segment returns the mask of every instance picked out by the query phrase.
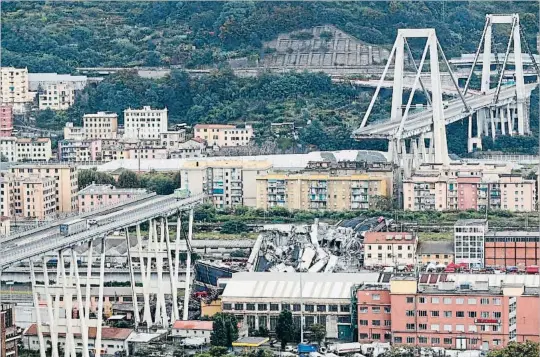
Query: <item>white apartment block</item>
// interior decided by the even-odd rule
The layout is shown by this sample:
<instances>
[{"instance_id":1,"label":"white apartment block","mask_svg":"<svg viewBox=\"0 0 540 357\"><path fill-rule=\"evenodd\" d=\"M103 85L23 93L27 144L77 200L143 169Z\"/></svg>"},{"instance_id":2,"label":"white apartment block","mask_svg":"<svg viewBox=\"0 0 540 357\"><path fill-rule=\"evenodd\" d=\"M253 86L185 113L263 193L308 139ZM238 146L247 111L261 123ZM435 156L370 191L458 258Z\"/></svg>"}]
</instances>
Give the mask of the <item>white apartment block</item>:
<instances>
[{"instance_id":1,"label":"white apartment block","mask_svg":"<svg viewBox=\"0 0 540 357\"><path fill-rule=\"evenodd\" d=\"M178 131L167 131L159 133L159 137L161 146L170 150L174 150L178 149L179 145L186 142L186 129L182 129Z\"/></svg>"},{"instance_id":2,"label":"white apartment block","mask_svg":"<svg viewBox=\"0 0 540 357\"><path fill-rule=\"evenodd\" d=\"M0 156L4 161L6 160L9 162L15 162L17 157L17 150L16 152L17 147L16 143L17 139L16 137L0 137Z\"/></svg>"},{"instance_id":3,"label":"white apartment block","mask_svg":"<svg viewBox=\"0 0 540 357\"><path fill-rule=\"evenodd\" d=\"M83 127L85 139L114 139L117 137L118 129L118 117L116 113L104 112L99 112L95 114L85 114L83 117Z\"/></svg>"},{"instance_id":4,"label":"white apartment block","mask_svg":"<svg viewBox=\"0 0 540 357\"><path fill-rule=\"evenodd\" d=\"M194 137L206 140L208 146L227 147L244 146L248 145L254 135L253 129L251 125L245 125L245 128L239 128L233 125L209 124L197 124L194 128Z\"/></svg>"},{"instance_id":5,"label":"white apartment block","mask_svg":"<svg viewBox=\"0 0 540 357\"><path fill-rule=\"evenodd\" d=\"M32 101L32 96L29 92L28 70L25 68L3 67L0 70L0 102L4 103L13 104L14 107L14 111L19 111L24 104Z\"/></svg>"},{"instance_id":6,"label":"white apartment block","mask_svg":"<svg viewBox=\"0 0 540 357\"><path fill-rule=\"evenodd\" d=\"M49 161L52 157L52 147L50 138L39 138L35 139L27 138L18 138L16 141L16 157L15 161Z\"/></svg>"},{"instance_id":7,"label":"white apartment block","mask_svg":"<svg viewBox=\"0 0 540 357\"><path fill-rule=\"evenodd\" d=\"M85 139L84 127L78 127L73 125L75 124L71 122L67 122L64 128L64 140L78 140L80 141Z\"/></svg>"},{"instance_id":8,"label":"white apartment block","mask_svg":"<svg viewBox=\"0 0 540 357\"><path fill-rule=\"evenodd\" d=\"M454 226L454 242L455 262L456 264L463 263L470 264L470 266L478 266L483 267L484 263L484 251L485 235L488 230L488 221L485 219L463 219L456 222Z\"/></svg>"},{"instance_id":9,"label":"white apartment block","mask_svg":"<svg viewBox=\"0 0 540 357\"><path fill-rule=\"evenodd\" d=\"M364 266L369 267L373 267L390 266L394 267L411 265L415 265L417 242L417 238L413 233L401 232L367 232L364 237Z\"/></svg>"},{"instance_id":10,"label":"white apartment block","mask_svg":"<svg viewBox=\"0 0 540 357\"><path fill-rule=\"evenodd\" d=\"M153 109L149 106L144 106L143 109L133 109L129 108L124 111L124 138L147 139L160 139L160 134L168 131L168 113L167 109Z\"/></svg>"},{"instance_id":11,"label":"white apartment block","mask_svg":"<svg viewBox=\"0 0 540 357\"><path fill-rule=\"evenodd\" d=\"M39 103L39 109L42 110L48 109L55 110L67 110L70 106L74 104L75 98L75 89L71 83L51 83L43 87L42 91L39 95L38 99Z\"/></svg>"}]
</instances>

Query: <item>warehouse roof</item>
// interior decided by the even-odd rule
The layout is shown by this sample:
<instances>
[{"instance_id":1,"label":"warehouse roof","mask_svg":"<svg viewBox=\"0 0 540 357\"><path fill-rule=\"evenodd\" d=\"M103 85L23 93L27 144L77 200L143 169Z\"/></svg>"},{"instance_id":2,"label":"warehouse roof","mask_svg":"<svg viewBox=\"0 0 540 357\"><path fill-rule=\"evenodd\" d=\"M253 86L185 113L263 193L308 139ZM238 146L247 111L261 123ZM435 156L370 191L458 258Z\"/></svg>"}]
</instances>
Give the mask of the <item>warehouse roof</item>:
<instances>
[{"instance_id":1,"label":"warehouse roof","mask_svg":"<svg viewBox=\"0 0 540 357\"><path fill-rule=\"evenodd\" d=\"M446 242L427 241L425 242L420 242L418 250L418 254L454 254L454 244L452 241Z\"/></svg>"},{"instance_id":2,"label":"warehouse roof","mask_svg":"<svg viewBox=\"0 0 540 357\"><path fill-rule=\"evenodd\" d=\"M352 286L367 282L370 283L378 282L380 274L371 272L363 273L286 273L260 272L241 272L239 273L234 273L232 277L228 282L222 296L223 299L232 298L273 298L292 299L301 297L304 299L350 299ZM302 288L302 294L299 293Z\"/></svg>"}]
</instances>

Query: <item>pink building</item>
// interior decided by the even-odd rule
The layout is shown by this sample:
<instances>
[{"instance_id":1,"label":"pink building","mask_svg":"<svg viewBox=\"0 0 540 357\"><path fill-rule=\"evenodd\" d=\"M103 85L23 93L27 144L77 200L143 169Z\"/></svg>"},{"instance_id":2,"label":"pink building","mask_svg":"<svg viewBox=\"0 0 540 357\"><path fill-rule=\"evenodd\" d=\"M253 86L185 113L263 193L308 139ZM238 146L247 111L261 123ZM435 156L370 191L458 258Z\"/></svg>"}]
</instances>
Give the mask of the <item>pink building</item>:
<instances>
[{"instance_id":1,"label":"pink building","mask_svg":"<svg viewBox=\"0 0 540 357\"><path fill-rule=\"evenodd\" d=\"M477 177L459 177L456 179L457 183L458 207L459 210L476 210L478 206L478 201L477 197L478 187L481 181L481 177L475 176Z\"/></svg>"},{"instance_id":2,"label":"pink building","mask_svg":"<svg viewBox=\"0 0 540 357\"><path fill-rule=\"evenodd\" d=\"M131 189L117 188L111 185L102 185L92 184L77 192L79 213L90 212L105 206L109 206L134 199L136 196L143 195L148 192L144 189Z\"/></svg>"},{"instance_id":3,"label":"pink building","mask_svg":"<svg viewBox=\"0 0 540 357\"><path fill-rule=\"evenodd\" d=\"M507 283L515 280L508 280L502 275L500 282L493 285L488 278L467 283L441 280L437 284L423 283L419 285L415 277L394 277L388 286L364 286L355 291L358 302L358 337L361 342L376 341L391 342L395 345L412 345L422 347L443 347L447 349L470 350L502 348L511 342L538 341L539 329L539 299L537 289L526 288L523 284Z\"/></svg>"},{"instance_id":4,"label":"pink building","mask_svg":"<svg viewBox=\"0 0 540 357\"><path fill-rule=\"evenodd\" d=\"M0 137L10 137L12 136L13 128L13 117L12 106L5 104L1 104L0 107Z\"/></svg>"}]
</instances>

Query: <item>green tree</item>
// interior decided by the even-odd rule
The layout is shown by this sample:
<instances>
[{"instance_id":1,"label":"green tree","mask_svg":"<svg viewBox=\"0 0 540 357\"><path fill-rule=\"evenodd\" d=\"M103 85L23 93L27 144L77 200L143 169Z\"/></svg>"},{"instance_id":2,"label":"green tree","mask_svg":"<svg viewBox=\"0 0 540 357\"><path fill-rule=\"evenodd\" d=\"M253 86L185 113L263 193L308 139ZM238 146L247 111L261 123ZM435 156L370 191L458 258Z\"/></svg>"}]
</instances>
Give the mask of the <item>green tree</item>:
<instances>
[{"instance_id":1,"label":"green tree","mask_svg":"<svg viewBox=\"0 0 540 357\"><path fill-rule=\"evenodd\" d=\"M140 183L136 173L132 171L128 170L123 170L119 176L118 179L118 187L123 188L136 188L140 187Z\"/></svg>"},{"instance_id":2,"label":"green tree","mask_svg":"<svg viewBox=\"0 0 540 357\"><path fill-rule=\"evenodd\" d=\"M536 342L528 341L524 343L519 343L513 342L509 343L507 347L497 350L491 351L488 353L488 357L537 357L539 353L539 344Z\"/></svg>"},{"instance_id":3,"label":"green tree","mask_svg":"<svg viewBox=\"0 0 540 357\"><path fill-rule=\"evenodd\" d=\"M217 313L213 319L213 329L211 335L211 346L217 346L232 347L232 342L238 339L238 323L236 318L234 315L225 313Z\"/></svg>"},{"instance_id":4,"label":"green tree","mask_svg":"<svg viewBox=\"0 0 540 357\"><path fill-rule=\"evenodd\" d=\"M220 357L225 355L229 352L228 351L227 347L223 346L213 346L209 349L208 353L213 357Z\"/></svg>"},{"instance_id":5,"label":"green tree","mask_svg":"<svg viewBox=\"0 0 540 357\"><path fill-rule=\"evenodd\" d=\"M222 233L227 234L236 234L241 233L248 232L248 226L243 222L241 221L231 220L222 224L221 231Z\"/></svg>"},{"instance_id":6,"label":"green tree","mask_svg":"<svg viewBox=\"0 0 540 357\"><path fill-rule=\"evenodd\" d=\"M321 324L315 324L311 325L310 330L312 334L313 339L317 342L318 345L321 345L321 342L325 339L326 335L326 327Z\"/></svg>"},{"instance_id":7,"label":"green tree","mask_svg":"<svg viewBox=\"0 0 540 357\"><path fill-rule=\"evenodd\" d=\"M281 345L281 349L284 350L286 345L294 339L294 326L293 319L291 311L287 310L283 310L280 314L276 326L276 336L280 341Z\"/></svg>"},{"instance_id":8,"label":"green tree","mask_svg":"<svg viewBox=\"0 0 540 357\"><path fill-rule=\"evenodd\" d=\"M80 170L78 173L78 188L81 189L93 183L98 184L104 184L115 185L116 183L113 177L107 173L99 172L95 169L88 169L84 170Z\"/></svg>"}]
</instances>

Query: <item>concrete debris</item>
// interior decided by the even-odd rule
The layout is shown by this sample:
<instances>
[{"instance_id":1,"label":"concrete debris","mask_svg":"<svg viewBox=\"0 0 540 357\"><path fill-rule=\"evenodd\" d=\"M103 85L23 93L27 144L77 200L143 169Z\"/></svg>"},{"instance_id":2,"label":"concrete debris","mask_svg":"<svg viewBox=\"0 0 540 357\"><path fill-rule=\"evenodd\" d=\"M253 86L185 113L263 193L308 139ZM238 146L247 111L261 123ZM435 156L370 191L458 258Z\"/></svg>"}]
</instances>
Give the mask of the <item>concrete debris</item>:
<instances>
[{"instance_id":1,"label":"concrete debris","mask_svg":"<svg viewBox=\"0 0 540 357\"><path fill-rule=\"evenodd\" d=\"M246 265L247 270L259 272L267 271L276 272L352 272L361 270L363 262L363 234L369 230L382 230L387 227L386 220L381 217L370 220L376 224L369 224L369 229L364 229L365 225L359 230L358 223L347 227L319 222L317 218L312 225L306 225L280 224L266 225L262 228Z\"/></svg>"}]
</instances>

